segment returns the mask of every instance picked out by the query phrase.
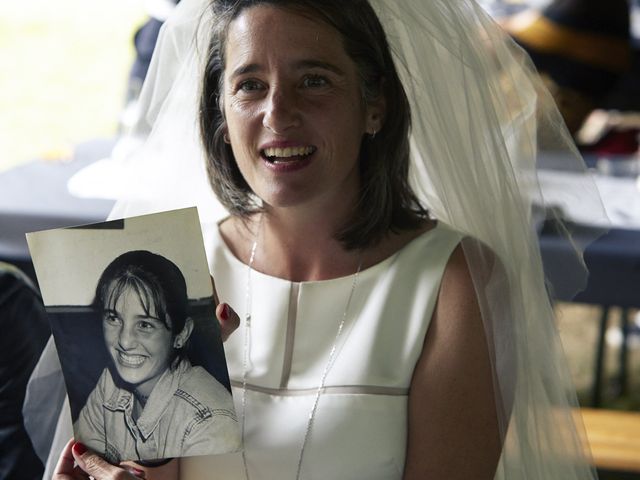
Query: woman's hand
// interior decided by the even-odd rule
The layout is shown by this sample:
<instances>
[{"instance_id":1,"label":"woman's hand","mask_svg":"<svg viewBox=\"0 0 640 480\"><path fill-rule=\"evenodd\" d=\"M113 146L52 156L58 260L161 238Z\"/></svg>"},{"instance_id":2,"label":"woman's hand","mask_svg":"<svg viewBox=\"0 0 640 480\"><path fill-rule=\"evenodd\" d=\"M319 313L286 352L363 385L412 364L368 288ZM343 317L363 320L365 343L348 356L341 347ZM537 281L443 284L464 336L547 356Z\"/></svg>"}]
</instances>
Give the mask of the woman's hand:
<instances>
[{"instance_id":1,"label":"woman's hand","mask_svg":"<svg viewBox=\"0 0 640 480\"><path fill-rule=\"evenodd\" d=\"M226 303L220 303L215 286L215 282L212 276L211 280L213 288L213 296L216 307L215 313L221 327L221 333L222 341L225 342L231 334L237 329L240 324L240 319L236 312Z\"/></svg>"},{"instance_id":2,"label":"woman's hand","mask_svg":"<svg viewBox=\"0 0 640 480\"><path fill-rule=\"evenodd\" d=\"M240 321L239 317L235 311L226 303L217 304L216 311L216 316L220 324L222 341L225 342L231 334L239 327Z\"/></svg>"},{"instance_id":3,"label":"woman's hand","mask_svg":"<svg viewBox=\"0 0 640 480\"><path fill-rule=\"evenodd\" d=\"M86 480L90 476L97 480L133 480L146 479L145 471L129 465L124 465L121 467L112 465L95 453L87 449L83 444L75 442L72 438L64 448L57 465L52 480Z\"/></svg>"}]
</instances>

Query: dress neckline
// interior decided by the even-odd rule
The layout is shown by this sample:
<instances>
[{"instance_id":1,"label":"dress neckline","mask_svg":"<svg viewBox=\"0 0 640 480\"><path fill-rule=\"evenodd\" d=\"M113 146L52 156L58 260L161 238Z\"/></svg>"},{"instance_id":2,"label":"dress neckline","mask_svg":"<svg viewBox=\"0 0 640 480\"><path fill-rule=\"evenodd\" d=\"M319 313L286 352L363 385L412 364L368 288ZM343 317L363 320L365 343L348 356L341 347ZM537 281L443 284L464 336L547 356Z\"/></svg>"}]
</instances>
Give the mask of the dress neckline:
<instances>
[{"instance_id":1,"label":"dress neckline","mask_svg":"<svg viewBox=\"0 0 640 480\"><path fill-rule=\"evenodd\" d=\"M362 269L359 273L359 277L367 277L376 274L380 269L384 269L401 255L406 252L418 247L423 242L432 237L432 232L446 228L446 227L441 221L437 220L434 226L412 239L400 249L377 263ZM354 273L347 275L328 279L318 280L295 281L267 274L254 269L252 269L253 274L260 278L270 281L302 286L328 284L332 282L336 282L352 281ZM220 232L220 224L225 221L228 217L226 217L215 224L214 235L221 246L222 253L229 262L239 268L248 268L248 265L242 261L235 255L227 244Z\"/></svg>"}]
</instances>

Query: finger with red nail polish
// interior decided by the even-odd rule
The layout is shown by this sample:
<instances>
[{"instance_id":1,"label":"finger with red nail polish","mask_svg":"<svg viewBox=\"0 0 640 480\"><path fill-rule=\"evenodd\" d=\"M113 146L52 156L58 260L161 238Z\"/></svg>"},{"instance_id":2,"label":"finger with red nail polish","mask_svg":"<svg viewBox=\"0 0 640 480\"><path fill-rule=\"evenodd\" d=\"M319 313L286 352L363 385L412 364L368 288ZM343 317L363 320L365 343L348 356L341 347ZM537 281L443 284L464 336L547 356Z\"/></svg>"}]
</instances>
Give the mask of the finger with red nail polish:
<instances>
[{"instance_id":1,"label":"finger with red nail polish","mask_svg":"<svg viewBox=\"0 0 640 480\"><path fill-rule=\"evenodd\" d=\"M132 466L128 465L122 465L122 467L138 478L145 479L146 477L146 472L142 470Z\"/></svg>"},{"instance_id":2,"label":"finger with red nail polish","mask_svg":"<svg viewBox=\"0 0 640 480\"><path fill-rule=\"evenodd\" d=\"M216 315L220 324L221 330L221 335L223 342L237 329L240 323L240 319L236 313L227 303L222 303L217 306L216 311Z\"/></svg>"},{"instance_id":3,"label":"finger with red nail polish","mask_svg":"<svg viewBox=\"0 0 640 480\"><path fill-rule=\"evenodd\" d=\"M139 476L128 468L126 469L111 464L94 452L90 450L82 443L76 441L71 449L74 459L80 469L94 479L99 480L116 478L121 479L131 478L132 480L136 478L146 478ZM143 474L145 473L139 469L135 469ZM58 480L55 476L53 480Z\"/></svg>"},{"instance_id":4,"label":"finger with red nail polish","mask_svg":"<svg viewBox=\"0 0 640 480\"><path fill-rule=\"evenodd\" d=\"M74 443L72 448L74 453L79 456L83 455L87 450L87 448L84 444L80 442L75 442L77 443Z\"/></svg>"}]
</instances>

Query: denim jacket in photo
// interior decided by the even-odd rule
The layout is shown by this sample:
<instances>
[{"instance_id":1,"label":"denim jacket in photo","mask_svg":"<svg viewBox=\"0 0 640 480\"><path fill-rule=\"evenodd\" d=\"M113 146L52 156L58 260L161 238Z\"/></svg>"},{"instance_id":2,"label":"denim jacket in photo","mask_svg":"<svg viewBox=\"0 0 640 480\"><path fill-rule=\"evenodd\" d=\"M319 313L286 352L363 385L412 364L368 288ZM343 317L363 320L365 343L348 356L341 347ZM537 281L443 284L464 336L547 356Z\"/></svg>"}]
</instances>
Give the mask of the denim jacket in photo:
<instances>
[{"instance_id":1,"label":"denim jacket in photo","mask_svg":"<svg viewBox=\"0 0 640 480\"><path fill-rule=\"evenodd\" d=\"M109 461L116 464L124 460L148 460L197 455L206 455L239 451L241 444L240 433L231 393L203 368L198 366L194 367L186 360L182 360L175 369L165 371L154 388L139 418L135 421L132 415L134 395L128 390L117 387L108 368L104 369L95 388L89 396L86 403L74 425L75 438L102 455Z\"/></svg>"}]
</instances>

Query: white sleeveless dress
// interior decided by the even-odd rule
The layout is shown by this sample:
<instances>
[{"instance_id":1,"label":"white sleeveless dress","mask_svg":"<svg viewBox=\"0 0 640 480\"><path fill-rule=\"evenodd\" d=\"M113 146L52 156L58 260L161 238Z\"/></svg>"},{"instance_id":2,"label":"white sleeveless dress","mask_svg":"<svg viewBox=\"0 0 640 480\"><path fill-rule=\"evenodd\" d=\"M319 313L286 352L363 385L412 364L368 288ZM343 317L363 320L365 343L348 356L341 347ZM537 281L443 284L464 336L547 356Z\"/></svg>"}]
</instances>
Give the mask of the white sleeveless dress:
<instances>
[{"instance_id":1,"label":"white sleeveless dress","mask_svg":"<svg viewBox=\"0 0 640 480\"><path fill-rule=\"evenodd\" d=\"M394 255L360 273L332 367L327 376L325 389L321 395L310 438L305 449L301 478L386 480L401 479L405 460L408 389L432 314L445 264L463 236L439 222L436 227L415 239ZM297 283L251 271L251 329L250 360L247 370L245 445L250 480L286 480L295 478L301 448L312 404L331 350L353 283L353 275L330 280ZM232 255L216 230L209 259L220 298L234 307L242 319L245 315L248 268ZM246 479L241 454L223 456L186 458L181 460L181 480L220 479ZM238 419L242 417L242 381L245 332L242 325L225 344Z\"/></svg>"}]
</instances>

